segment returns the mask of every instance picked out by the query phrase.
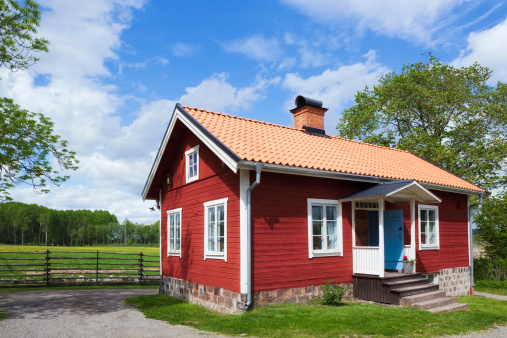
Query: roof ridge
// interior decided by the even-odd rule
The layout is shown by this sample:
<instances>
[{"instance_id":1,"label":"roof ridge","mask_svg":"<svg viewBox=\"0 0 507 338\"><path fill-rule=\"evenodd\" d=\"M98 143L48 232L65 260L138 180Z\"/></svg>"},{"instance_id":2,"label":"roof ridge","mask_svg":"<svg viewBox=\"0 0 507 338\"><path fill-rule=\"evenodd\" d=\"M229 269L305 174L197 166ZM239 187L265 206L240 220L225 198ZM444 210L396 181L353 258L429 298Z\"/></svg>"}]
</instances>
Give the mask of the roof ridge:
<instances>
[{"instance_id":1,"label":"roof ridge","mask_svg":"<svg viewBox=\"0 0 507 338\"><path fill-rule=\"evenodd\" d=\"M224 116L237 119L248 121L261 124L274 126L296 131L301 132L301 130L283 125L247 118L234 115L217 112L199 108L196 107L182 106L184 108L192 109L200 111ZM409 151L401 149L393 148L386 146L377 145L364 142L357 140L350 139L338 136L330 135L326 134L328 137L361 144L364 145L395 151L412 154L412 155L417 156ZM307 134L313 136L313 135Z\"/></svg>"}]
</instances>

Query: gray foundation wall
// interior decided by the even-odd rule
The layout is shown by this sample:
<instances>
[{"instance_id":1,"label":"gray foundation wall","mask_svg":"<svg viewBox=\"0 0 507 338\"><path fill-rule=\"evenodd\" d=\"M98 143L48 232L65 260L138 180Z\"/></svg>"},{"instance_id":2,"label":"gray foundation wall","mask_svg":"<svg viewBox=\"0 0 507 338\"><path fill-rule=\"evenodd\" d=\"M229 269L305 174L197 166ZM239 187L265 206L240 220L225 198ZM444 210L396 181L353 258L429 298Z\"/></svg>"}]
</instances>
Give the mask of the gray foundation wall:
<instances>
[{"instance_id":1,"label":"gray foundation wall","mask_svg":"<svg viewBox=\"0 0 507 338\"><path fill-rule=\"evenodd\" d=\"M247 299L247 295L225 289L207 285L200 284L167 276L162 276L159 292L161 294L167 295L209 308L224 313L239 313L243 311ZM309 286L306 287L256 292L253 295L254 306L285 303L303 303L322 295L322 290L320 286ZM352 298L352 283L343 283L340 284L349 288L344 297Z\"/></svg>"},{"instance_id":2,"label":"gray foundation wall","mask_svg":"<svg viewBox=\"0 0 507 338\"><path fill-rule=\"evenodd\" d=\"M471 280L470 269L469 267L461 267L455 268L443 269L439 271L438 276L438 283L441 290L446 291L448 296L457 296L470 295Z\"/></svg>"}]
</instances>

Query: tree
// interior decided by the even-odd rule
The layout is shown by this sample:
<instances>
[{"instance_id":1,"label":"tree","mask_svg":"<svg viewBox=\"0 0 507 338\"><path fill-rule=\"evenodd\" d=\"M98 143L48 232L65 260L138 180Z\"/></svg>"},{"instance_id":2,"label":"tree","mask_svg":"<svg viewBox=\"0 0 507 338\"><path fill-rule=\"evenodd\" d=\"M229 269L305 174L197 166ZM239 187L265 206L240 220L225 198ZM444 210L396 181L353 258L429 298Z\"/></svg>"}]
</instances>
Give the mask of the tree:
<instances>
[{"instance_id":1,"label":"tree","mask_svg":"<svg viewBox=\"0 0 507 338\"><path fill-rule=\"evenodd\" d=\"M0 0L0 64L13 71L21 69L25 69L32 65L39 60L31 52L48 52L48 47L49 41L43 38L34 38L33 35L37 33L37 28L39 26L41 15L40 7L35 1L29 0L25 0L24 6L19 5L17 1L11 0Z\"/></svg>"},{"instance_id":2,"label":"tree","mask_svg":"<svg viewBox=\"0 0 507 338\"><path fill-rule=\"evenodd\" d=\"M475 63L468 67L457 68L443 64L429 53L429 61L405 65L399 74L392 72L383 76L372 90L367 87L356 95L355 100L356 104L345 111L337 127L341 136L374 144L407 150L436 165L485 189L491 189L506 184L505 157L507 150L507 84L498 82L496 86L490 86L488 82L492 74L490 70Z\"/></svg>"},{"instance_id":3,"label":"tree","mask_svg":"<svg viewBox=\"0 0 507 338\"><path fill-rule=\"evenodd\" d=\"M11 200L8 190L18 183L27 183L32 185L36 193L48 193L48 182L58 185L68 179L69 175L59 175L58 171L54 170L49 158L54 158L62 170L76 170L78 162L75 157L75 153L66 149L68 143L53 133L53 122L42 114L32 113L22 109L9 98L0 98L0 201ZM39 5L35 1L25 0L23 7L13 0L0 0L0 65L14 71L27 68L39 60L33 53L42 51L47 53L49 41L34 37L40 22L41 13Z\"/></svg>"},{"instance_id":4,"label":"tree","mask_svg":"<svg viewBox=\"0 0 507 338\"><path fill-rule=\"evenodd\" d=\"M485 251L489 259L507 259L507 191L506 192L492 196L484 201L483 206L480 211L475 217L475 222L480 235L485 243Z\"/></svg>"}]
</instances>

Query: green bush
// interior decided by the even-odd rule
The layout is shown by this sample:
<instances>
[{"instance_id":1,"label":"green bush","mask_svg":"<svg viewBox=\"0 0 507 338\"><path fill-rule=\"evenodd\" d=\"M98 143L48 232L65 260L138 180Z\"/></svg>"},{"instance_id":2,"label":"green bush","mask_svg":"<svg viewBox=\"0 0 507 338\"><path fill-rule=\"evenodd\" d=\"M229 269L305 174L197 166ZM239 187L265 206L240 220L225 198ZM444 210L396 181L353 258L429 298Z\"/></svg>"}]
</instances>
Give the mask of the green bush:
<instances>
[{"instance_id":1,"label":"green bush","mask_svg":"<svg viewBox=\"0 0 507 338\"><path fill-rule=\"evenodd\" d=\"M495 289L502 289L507 290L507 281L493 281L477 280L475 283L477 287L481 287Z\"/></svg>"},{"instance_id":2,"label":"green bush","mask_svg":"<svg viewBox=\"0 0 507 338\"><path fill-rule=\"evenodd\" d=\"M495 281L507 281L507 259L476 258L474 261L474 280Z\"/></svg>"},{"instance_id":3,"label":"green bush","mask_svg":"<svg viewBox=\"0 0 507 338\"><path fill-rule=\"evenodd\" d=\"M347 290L347 288L343 286L336 284L333 283L333 281L327 281L325 285L321 285L322 291L323 289L322 303L325 305L330 305L335 306L339 305L343 296L343 295Z\"/></svg>"}]
</instances>

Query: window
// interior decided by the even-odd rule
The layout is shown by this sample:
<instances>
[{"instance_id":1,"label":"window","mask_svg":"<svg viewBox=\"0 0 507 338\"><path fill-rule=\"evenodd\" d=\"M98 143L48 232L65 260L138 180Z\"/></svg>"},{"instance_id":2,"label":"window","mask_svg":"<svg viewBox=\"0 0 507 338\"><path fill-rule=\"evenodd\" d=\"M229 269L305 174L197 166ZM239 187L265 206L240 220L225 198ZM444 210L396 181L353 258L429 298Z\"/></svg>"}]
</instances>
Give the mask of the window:
<instances>
[{"instance_id":1,"label":"window","mask_svg":"<svg viewBox=\"0 0 507 338\"><path fill-rule=\"evenodd\" d=\"M438 284L438 278L437 274L433 273L429 274L421 274L421 277L426 278L429 280L429 284Z\"/></svg>"},{"instance_id":2,"label":"window","mask_svg":"<svg viewBox=\"0 0 507 338\"><path fill-rule=\"evenodd\" d=\"M309 246L309 257L324 256L333 256L337 255L342 256L342 235L341 212L341 206L338 201L334 200L308 199L308 224Z\"/></svg>"},{"instance_id":3,"label":"window","mask_svg":"<svg viewBox=\"0 0 507 338\"><path fill-rule=\"evenodd\" d=\"M205 259L210 258L227 260L226 252L227 246L227 198L217 200L204 203L205 211Z\"/></svg>"},{"instance_id":4,"label":"window","mask_svg":"<svg viewBox=\"0 0 507 338\"><path fill-rule=\"evenodd\" d=\"M199 177L199 145L198 145L193 148L185 152L186 158L186 183L188 183L197 180Z\"/></svg>"},{"instance_id":5,"label":"window","mask_svg":"<svg viewBox=\"0 0 507 338\"><path fill-rule=\"evenodd\" d=\"M424 250L439 249L439 229L438 208L437 206L419 205L419 250Z\"/></svg>"},{"instance_id":6,"label":"window","mask_svg":"<svg viewBox=\"0 0 507 338\"><path fill-rule=\"evenodd\" d=\"M355 202L355 208L358 209L367 209L378 210L378 203L376 202Z\"/></svg>"},{"instance_id":7,"label":"window","mask_svg":"<svg viewBox=\"0 0 507 338\"><path fill-rule=\"evenodd\" d=\"M182 208L175 209L167 211L168 219L168 232L167 237L168 241L167 250L168 256L177 256L181 257L181 216Z\"/></svg>"}]
</instances>

